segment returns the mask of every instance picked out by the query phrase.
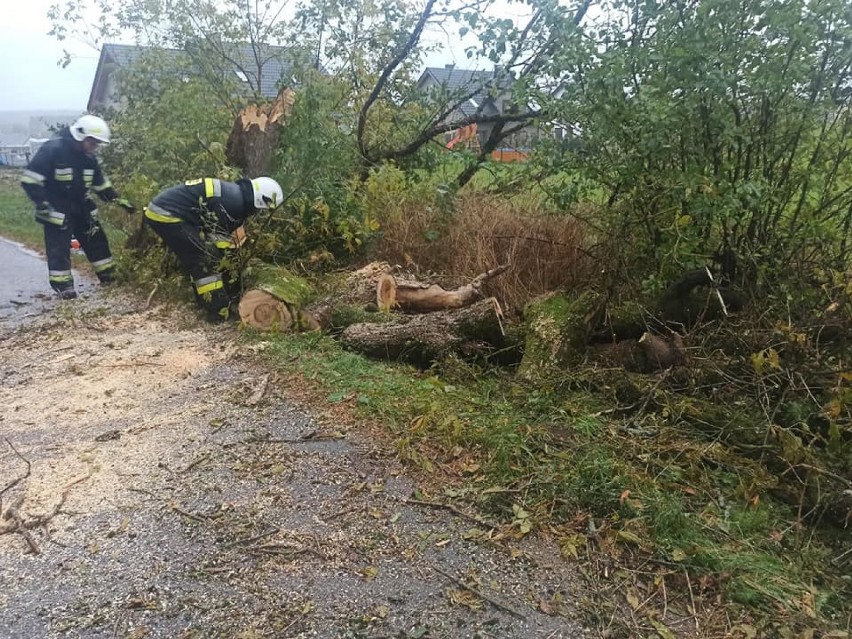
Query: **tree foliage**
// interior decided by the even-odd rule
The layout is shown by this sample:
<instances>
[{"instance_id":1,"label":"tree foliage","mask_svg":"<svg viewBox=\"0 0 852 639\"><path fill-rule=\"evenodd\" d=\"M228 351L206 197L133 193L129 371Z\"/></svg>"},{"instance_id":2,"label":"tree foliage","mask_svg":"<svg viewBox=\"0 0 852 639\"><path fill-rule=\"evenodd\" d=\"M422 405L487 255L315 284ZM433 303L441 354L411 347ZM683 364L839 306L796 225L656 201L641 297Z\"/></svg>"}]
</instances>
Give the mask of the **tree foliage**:
<instances>
[{"instance_id":1,"label":"tree foliage","mask_svg":"<svg viewBox=\"0 0 852 639\"><path fill-rule=\"evenodd\" d=\"M726 259L727 275L742 282L768 277L775 282L787 276L792 265L800 273L815 265L842 268L849 258L848 246L852 200L852 165L850 161L852 18L848 3L834 1L779 3L756 0L734 3L717 0L682 2L613 2L618 19L603 20L589 29L596 38L588 60L565 68L572 78L564 97L548 104L555 117L578 125L580 152L564 151L557 162L558 168L569 172L600 194L610 215L604 220L617 245L625 247L625 263L633 264L643 251L647 270L663 275L705 263L713 254ZM584 192L565 188L554 193L575 199ZM554 156L541 158L553 168Z\"/></svg>"}]
</instances>

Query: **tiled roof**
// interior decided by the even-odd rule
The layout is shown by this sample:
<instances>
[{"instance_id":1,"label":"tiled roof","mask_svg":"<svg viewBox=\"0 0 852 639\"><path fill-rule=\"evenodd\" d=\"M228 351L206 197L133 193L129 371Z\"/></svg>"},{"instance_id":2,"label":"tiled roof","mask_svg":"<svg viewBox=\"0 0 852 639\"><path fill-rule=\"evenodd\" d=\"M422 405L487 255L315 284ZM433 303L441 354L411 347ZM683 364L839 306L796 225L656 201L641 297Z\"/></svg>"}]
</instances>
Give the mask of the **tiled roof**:
<instances>
[{"instance_id":1,"label":"tiled roof","mask_svg":"<svg viewBox=\"0 0 852 639\"><path fill-rule=\"evenodd\" d=\"M423 74L430 74L438 84L445 85L449 91L454 91L461 89L471 89L485 85L494 78L494 72L490 71L478 70L458 69L453 66L449 67L427 67Z\"/></svg>"},{"instance_id":2,"label":"tiled roof","mask_svg":"<svg viewBox=\"0 0 852 639\"><path fill-rule=\"evenodd\" d=\"M508 90L509 79L504 77L495 85L495 71L459 69L449 65L444 67L427 67L421 76L420 83L428 76L438 85L443 87L452 94L461 95L468 93L473 93L472 97L459 105L458 109L466 116L472 116L481 108L484 113L497 112L489 99L489 92L495 89L498 93Z\"/></svg>"},{"instance_id":3,"label":"tiled roof","mask_svg":"<svg viewBox=\"0 0 852 639\"><path fill-rule=\"evenodd\" d=\"M247 44L226 45L229 49L229 57L234 61L232 66L222 58L221 65L223 73L232 70L237 78L249 83L253 87L257 87L258 58L261 66L260 93L266 97L276 97L279 83L283 76L285 84L289 82L294 60L294 52L289 48L265 45L258 45L258 55L256 59L254 46ZM151 51L150 47L116 44L105 44L101 55L109 57L111 61L121 67L129 66L138 60L145 53ZM173 49L159 49L158 51L177 60L187 56L186 52Z\"/></svg>"}]
</instances>

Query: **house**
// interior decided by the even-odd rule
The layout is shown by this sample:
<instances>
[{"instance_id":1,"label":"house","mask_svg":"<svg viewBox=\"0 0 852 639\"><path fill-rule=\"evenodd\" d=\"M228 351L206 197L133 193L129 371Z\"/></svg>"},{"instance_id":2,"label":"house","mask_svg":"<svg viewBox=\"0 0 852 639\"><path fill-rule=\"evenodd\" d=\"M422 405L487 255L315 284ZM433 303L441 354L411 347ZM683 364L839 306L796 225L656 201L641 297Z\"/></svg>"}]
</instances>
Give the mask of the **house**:
<instances>
[{"instance_id":1,"label":"house","mask_svg":"<svg viewBox=\"0 0 852 639\"><path fill-rule=\"evenodd\" d=\"M448 123L459 122L473 118L515 113L519 107L511 98L511 85L513 77L500 73L497 66L492 71L460 69L449 63L443 67L426 67L416 84L419 91L428 94L448 106L456 105L444 120ZM466 147L476 150L487 140L495 124L491 122L474 122L474 124L451 131L444 137L448 148ZM503 141L503 146L492 153L494 160L509 161L524 158L537 134L536 127L529 126L513 134Z\"/></svg>"},{"instance_id":2,"label":"house","mask_svg":"<svg viewBox=\"0 0 852 639\"><path fill-rule=\"evenodd\" d=\"M290 48L258 44L224 43L215 49L195 50L182 50L107 43L102 47L87 106L88 112L101 112L107 108L121 108L121 97L118 92L116 71L126 68L140 61L148 54L155 53L165 57L165 61L172 64L183 73L215 78L225 84L231 82L238 88L242 86L244 92L270 98L275 98L281 85L291 85L294 80L293 75L300 61L304 61L304 56Z\"/></svg>"}]
</instances>

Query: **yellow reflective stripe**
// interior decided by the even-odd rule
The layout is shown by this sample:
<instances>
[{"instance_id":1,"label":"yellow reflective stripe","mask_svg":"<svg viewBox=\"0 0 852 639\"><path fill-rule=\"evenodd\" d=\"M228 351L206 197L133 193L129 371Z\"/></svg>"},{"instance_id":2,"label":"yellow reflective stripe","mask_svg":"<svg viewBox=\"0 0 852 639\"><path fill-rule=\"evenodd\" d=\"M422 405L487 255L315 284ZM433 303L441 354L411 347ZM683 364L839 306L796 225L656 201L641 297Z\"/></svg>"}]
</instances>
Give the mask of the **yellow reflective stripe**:
<instances>
[{"instance_id":1,"label":"yellow reflective stripe","mask_svg":"<svg viewBox=\"0 0 852 639\"><path fill-rule=\"evenodd\" d=\"M22 178L21 182L25 183L36 184L44 184L45 180L44 176L40 174L30 170L25 170Z\"/></svg>"},{"instance_id":2,"label":"yellow reflective stripe","mask_svg":"<svg viewBox=\"0 0 852 639\"><path fill-rule=\"evenodd\" d=\"M145 208L144 214L147 218L160 223L180 223L182 220L169 214L159 207L150 203L149 206ZM156 211L163 211L167 214L160 213Z\"/></svg>"},{"instance_id":3,"label":"yellow reflective stripe","mask_svg":"<svg viewBox=\"0 0 852 639\"><path fill-rule=\"evenodd\" d=\"M203 178L197 178L199 179L187 180L183 183L187 186L194 186L202 183L203 182Z\"/></svg>"},{"instance_id":4,"label":"yellow reflective stripe","mask_svg":"<svg viewBox=\"0 0 852 639\"><path fill-rule=\"evenodd\" d=\"M221 181L217 179L213 178L204 178L205 193L205 197L209 199L213 197L221 197Z\"/></svg>"},{"instance_id":5,"label":"yellow reflective stripe","mask_svg":"<svg viewBox=\"0 0 852 639\"><path fill-rule=\"evenodd\" d=\"M111 182L107 179L102 183L93 187L93 191L100 192L109 188L112 186Z\"/></svg>"},{"instance_id":6,"label":"yellow reflective stripe","mask_svg":"<svg viewBox=\"0 0 852 639\"><path fill-rule=\"evenodd\" d=\"M112 257L96 261L92 263L93 270L97 273L102 272L113 267L113 258Z\"/></svg>"},{"instance_id":7,"label":"yellow reflective stripe","mask_svg":"<svg viewBox=\"0 0 852 639\"><path fill-rule=\"evenodd\" d=\"M49 281L54 282L61 283L73 281L71 270L59 271L50 270L49 273Z\"/></svg>"},{"instance_id":8,"label":"yellow reflective stripe","mask_svg":"<svg viewBox=\"0 0 852 639\"><path fill-rule=\"evenodd\" d=\"M216 247L222 249L229 249L236 248L236 245L232 237L228 235L215 234L210 236L210 238Z\"/></svg>"},{"instance_id":9,"label":"yellow reflective stripe","mask_svg":"<svg viewBox=\"0 0 852 639\"><path fill-rule=\"evenodd\" d=\"M209 292L220 289L224 287L221 276L217 275L197 279L195 282L196 291L199 296Z\"/></svg>"},{"instance_id":10,"label":"yellow reflective stripe","mask_svg":"<svg viewBox=\"0 0 852 639\"><path fill-rule=\"evenodd\" d=\"M52 224L60 226L64 225L66 216L62 213L57 211L51 210L46 220L48 222ZM45 218L38 218L43 220Z\"/></svg>"}]
</instances>

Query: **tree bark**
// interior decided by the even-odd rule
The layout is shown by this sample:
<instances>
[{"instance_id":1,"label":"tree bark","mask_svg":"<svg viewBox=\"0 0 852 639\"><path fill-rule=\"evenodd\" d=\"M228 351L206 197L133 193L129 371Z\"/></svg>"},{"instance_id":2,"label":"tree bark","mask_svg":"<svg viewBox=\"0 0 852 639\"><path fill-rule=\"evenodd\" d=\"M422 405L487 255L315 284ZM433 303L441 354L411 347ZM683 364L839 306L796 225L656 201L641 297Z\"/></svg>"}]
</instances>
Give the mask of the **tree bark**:
<instances>
[{"instance_id":1,"label":"tree bark","mask_svg":"<svg viewBox=\"0 0 852 639\"><path fill-rule=\"evenodd\" d=\"M227 142L226 157L229 163L242 169L245 175L250 178L267 175L271 172L275 152L278 147L281 129L291 114L296 95L290 88L284 88L272 103L264 105L249 105L238 114Z\"/></svg>"},{"instance_id":2,"label":"tree bark","mask_svg":"<svg viewBox=\"0 0 852 639\"><path fill-rule=\"evenodd\" d=\"M379 308L383 310L398 310L408 313L426 313L443 310L465 307L484 297L483 286L491 279L508 270L508 265L501 265L477 276L467 285L449 291L435 284L429 284L417 281L398 280L389 273L382 274L377 283L377 299Z\"/></svg>"},{"instance_id":3,"label":"tree bark","mask_svg":"<svg viewBox=\"0 0 852 639\"><path fill-rule=\"evenodd\" d=\"M342 332L339 340L347 348L378 359L407 361L419 366L426 366L453 352L467 357L487 354L494 347L499 347L503 342L502 310L495 298L488 298L463 308L409 316L401 316L394 321L382 324L364 323L351 325Z\"/></svg>"}]
</instances>

